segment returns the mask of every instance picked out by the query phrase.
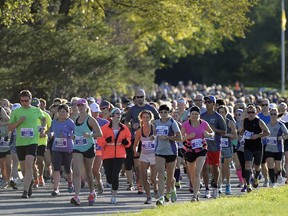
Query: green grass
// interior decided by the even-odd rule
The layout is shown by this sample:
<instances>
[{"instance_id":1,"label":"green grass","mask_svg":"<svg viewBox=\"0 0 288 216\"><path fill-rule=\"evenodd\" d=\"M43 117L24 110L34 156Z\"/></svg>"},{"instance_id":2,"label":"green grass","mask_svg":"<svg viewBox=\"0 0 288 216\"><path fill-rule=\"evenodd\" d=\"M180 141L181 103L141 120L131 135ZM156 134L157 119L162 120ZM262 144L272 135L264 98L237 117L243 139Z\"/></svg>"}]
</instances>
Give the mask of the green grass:
<instances>
[{"instance_id":1,"label":"green grass","mask_svg":"<svg viewBox=\"0 0 288 216\"><path fill-rule=\"evenodd\" d=\"M169 204L163 207L156 207L155 209L143 210L138 213L134 213L116 214L122 216L126 216L130 215L137 216L141 215L146 216L155 216L159 215L172 216L185 215L189 216L193 215L200 216L208 216L212 215L227 216L257 216L261 215L270 216L283 216L288 215L288 207L287 203L288 197L288 186L282 186L277 188L271 189L269 188L265 189L255 190L251 193L242 196L236 197L223 197L215 200L195 202L185 202L177 204Z\"/></svg>"}]
</instances>

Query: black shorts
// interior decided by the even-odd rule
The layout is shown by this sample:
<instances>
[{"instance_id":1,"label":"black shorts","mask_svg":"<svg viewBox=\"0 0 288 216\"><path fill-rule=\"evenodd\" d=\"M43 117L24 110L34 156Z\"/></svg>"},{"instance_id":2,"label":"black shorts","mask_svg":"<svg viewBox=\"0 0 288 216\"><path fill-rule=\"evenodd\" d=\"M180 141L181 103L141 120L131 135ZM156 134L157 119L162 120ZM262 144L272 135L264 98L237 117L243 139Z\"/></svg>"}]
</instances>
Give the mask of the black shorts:
<instances>
[{"instance_id":1,"label":"black shorts","mask_svg":"<svg viewBox=\"0 0 288 216\"><path fill-rule=\"evenodd\" d=\"M38 145L36 144L29 144L31 145L23 146L16 146L16 149L19 161L23 161L25 160L25 156L27 155L31 155L35 157L36 157L36 153Z\"/></svg>"},{"instance_id":2,"label":"black shorts","mask_svg":"<svg viewBox=\"0 0 288 216\"><path fill-rule=\"evenodd\" d=\"M191 163L193 163L197 158L202 156L206 157L207 153L207 150L206 149L202 151L197 153L193 152L186 152L184 156L185 160Z\"/></svg>"},{"instance_id":3,"label":"black shorts","mask_svg":"<svg viewBox=\"0 0 288 216\"><path fill-rule=\"evenodd\" d=\"M10 155L11 151L10 153L10 150L6 152L0 152L0 158L4 158L8 155Z\"/></svg>"},{"instance_id":4,"label":"black shorts","mask_svg":"<svg viewBox=\"0 0 288 216\"><path fill-rule=\"evenodd\" d=\"M185 152L185 150L181 148L179 149L178 150L178 157L184 158L182 157L184 157L183 152L184 150Z\"/></svg>"},{"instance_id":5,"label":"black shorts","mask_svg":"<svg viewBox=\"0 0 288 216\"><path fill-rule=\"evenodd\" d=\"M38 145L36 154L38 158L38 156L44 157L45 149L46 151L46 146L44 145Z\"/></svg>"},{"instance_id":6,"label":"black shorts","mask_svg":"<svg viewBox=\"0 0 288 216\"><path fill-rule=\"evenodd\" d=\"M272 157L270 158L274 158L274 160L281 161L282 159L283 153L281 152L266 152L265 151L266 159Z\"/></svg>"},{"instance_id":7,"label":"black shorts","mask_svg":"<svg viewBox=\"0 0 288 216\"><path fill-rule=\"evenodd\" d=\"M160 157L165 158L167 164L168 163L173 162L177 159L177 155L157 155L156 153L156 156Z\"/></svg>"},{"instance_id":8,"label":"black shorts","mask_svg":"<svg viewBox=\"0 0 288 216\"><path fill-rule=\"evenodd\" d=\"M263 148L263 154L261 163L263 164L266 163L267 156L265 151L266 147L266 145L264 145Z\"/></svg>"},{"instance_id":9,"label":"black shorts","mask_svg":"<svg viewBox=\"0 0 288 216\"><path fill-rule=\"evenodd\" d=\"M84 158L91 158L95 157L95 154L94 145L92 145L91 148L90 147L87 151L83 152L78 151L80 150L75 150L74 148L73 153L78 153L82 154Z\"/></svg>"},{"instance_id":10,"label":"black shorts","mask_svg":"<svg viewBox=\"0 0 288 216\"><path fill-rule=\"evenodd\" d=\"M48 140L47 145L47 149L50 149L50 152L52 152L52 148L54 140L54 136L49 139Z\"/></svg>"},{"instance_id":11,"label":"black shorts","mask_svg":"<svg viewBox=\"0 0 288 216\"><path fill-rule=\"evenodd\" d=\"M53 151L52 158L52 162L54 171L61 171L61 167L63 163L64 168L66 173L69 174L71 173L71 167L72 157L72 153L70 152L63 152Z\"/></svg>"},{"instance_id":12,"label":"black shorts","mask_svg":"<svg viewBox=\"0 0 288 216\"><path fill-rule=\"evenodd\" d=\"M260 165L262 161L263 151L258 151L260 150L253 151L246 149L244 149L244 160L247 161L253 161L253 157L254 159L254 164L258 166Z\"/></svg>"}]
</instances>

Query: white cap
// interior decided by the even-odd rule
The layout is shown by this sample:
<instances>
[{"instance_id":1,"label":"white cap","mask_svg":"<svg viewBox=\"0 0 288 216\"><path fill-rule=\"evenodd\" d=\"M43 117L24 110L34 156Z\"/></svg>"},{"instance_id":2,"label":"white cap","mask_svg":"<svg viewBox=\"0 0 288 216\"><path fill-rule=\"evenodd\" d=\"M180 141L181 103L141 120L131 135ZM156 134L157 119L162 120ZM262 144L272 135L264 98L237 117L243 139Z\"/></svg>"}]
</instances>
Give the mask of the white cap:
<instances>
[{"instance_id":1,"label":"white cap","mask_svg":"<svg viewBox=\"0 0 288 216\"><path fill-rule=\"evenodd\" d=\"M12 106L12 111L13 111L21 107L21 104L19 103L14 103Z\"/></svg>"},{"instance_id":2,"label":"white cap","mask_svg":"<svg viewBox=\"0 0 288 216\"><path fill-rule=\"evenodd\" d=\"M93 97L89 97L88 96L87 101L95 102L95 99Z\"/></svg>"},{"instance_id":3,"label":"white cap","mask_svg":"<svg viewBox=\"0 0 288 216\"><path fill-rule=\"evenodd\" d=\"M277 109L277 105L274 103L270 103L269 105L269 109Z\"/></svg>"},{"instance_id":4,"label":"white cap","mask_svg":"<svg viewBox=\"0 0 288 216\"><path fill-rule=\"evenodd\" d=\"M92 112L101 112L99 105L96 103L94 102L90 104L90 108Z\"/></svg>"}]
</instances>

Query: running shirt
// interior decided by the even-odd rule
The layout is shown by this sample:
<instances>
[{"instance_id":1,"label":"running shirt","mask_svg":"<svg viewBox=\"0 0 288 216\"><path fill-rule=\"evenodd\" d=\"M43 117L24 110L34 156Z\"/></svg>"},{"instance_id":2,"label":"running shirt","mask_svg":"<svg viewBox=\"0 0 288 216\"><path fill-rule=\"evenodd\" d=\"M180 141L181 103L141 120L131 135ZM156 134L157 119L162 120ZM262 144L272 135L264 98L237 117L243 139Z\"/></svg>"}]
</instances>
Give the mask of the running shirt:
<instances>
[{"instance_id":1,"label":"running shirt","mask_svg":"<svg viewBox=\"0 0 288 216\"><path fill-rule=\"evenodd\" d=\"M94 138L92 137L85 138L83 135L83 133L90 133L92 132L92 128L90 128L88 124L88 119L91 117L89 116L88 115L84 122L80 125L78 122L78 120L79 118L76 119L75 125L75 136L74 145L73 149L82 152L84 152L90 149L95 143Z\"/></svg>"},{"instance_id":2,"label":"running shirt","mask_svg":"<svg viewBox=\"0 0 288 216\"><path fill-rule=\"evenodd\" d=\"M208 112L206 112L201 115L201 119L202 119L209 123L210 126L214 126L217 129L222 130L226 130L227 128L226 123L224 119L219 113L215 112L212 114L208 114ZM214 152L217 151L221 151L221 138L222 138L221 134L215 132L215 136L212 138L208 138L206 139L208 147L208 151Z\"/></svg>"},{"instance_id":3,"label":"running shirt","mask_svg":"<svg viewBox=\"0 0 288 216\"><path fill-rule=\"evenodd\" d=\"M271 120L270 115L266 116L265 116L262 112L258 114L258 117L263 121L264 121L265 124L268 124L270 121Z\"/></svg>"},{"instance_id":4,"label":"running shirt","mask_svg":"<svg viewBox=\"0 0 288 216\"><path fill-rule=\"evenodd\" d=\"M221 139L221 144L222 148L231 148L232 146L232 144L230 138L222 136ZM231 120L227 117L226 121L227 129L227 134L231 134L231 128L229 126L230 121L233 121Z\"/></svg>"},{"instance_id":5,"label":"running shirt","mask_svg":"<svg viewBox=\"0 0 288 216\"><path fill-rule=\"evenodd\" d=\"M155 139L153 140L150 139L150 136L153 135L153 127L151 124L151 127L150 134L146 137L143 132L143 127L141 127L141 138L140 138L142 145L141 154L154 154L155 152Z\"/></svg>"},{"instance_id":6,"label":"running shirt","mask_svg":"<svg viewBox=\"0 0 288 216\"><path fill-rule=\"evenodd\" d=\"M287 128L286 127L283 123L279 122L274 125L271 125L271 123L268 123L267 126L269 128L270 132L271 133L269 137L265 137L263 141L265 142L266 146L265 151L268 152L273 152L275 153L280 152L284 152L283 140L278 140L278 137L283 135L284 134L288 134Z\"/></svg>"},{"instance_id":7,"label":"running shirt","mask_svg":"<svg viewBox=\"0 0 288 216\"><path fill-rule=\"evenodd\" d=\"M179 132L180 134L180 130L176 121L171 118L169 118L168 121L164 122L163 122L159 119L154 121L155 126L156 130L156 141L155 154L158 155L178 155L178 147L177 142L170 140L160 140L159 141L158 136L164 135L165 136L172 136L176 133Z\"/></svg>"},{"instance_id":8,"label":"running shirt","mask_svg":"<svg viewBox=\"0 0 288 216\"><path fill-rule=\"evenodd\" d=\"M207 146L206 141L204 137L204 133L207 129L209 124L205 121L204 120L200 120L200 123L198 127L193 127L190 122L190 120L186 120L182 125L183 129L184 127L187 135L188 133L188 135L194 132L195 133L195 137L193 139L189 140L187 140L187 143L188 149L192 149L193 151L197 153L205 149L207 149Z\"/></svg>"},{"instance_id":9,"label":"running shirt","mask_svg":"<svg viewBox=\"0 0 288 216\"><path fill-rule=\"evenodd\" d=\"M247 149L251 151L261 151L262 149L262 143L261 138L258 138L254 140L251 140L251 137L255 134L259 134L263 131L262 130L259 125L260 119L256 117L251 121L247 118L244 119L244 132L243 136L245 140L244 147L244 149Z\"/></svg>"},{"instance_id":10,"label":"running shirt","mask_svg":"<svg viewBox=\"0 0 288 216\"><path fill-rule=\"evenodd\" d=\"M73 136L75 131L75 125L72 119L68 118L68 119L62 122L57 120L53 120L50 129L51 133L55 134L54 135L54 139L52 147L52 151L65 152L72 152L73 148L74 142L72 139Z\"/></svg>"},{"instance_id":11,"label":"running shirt","mask_svg":"<svg viewBox=\"0 0 288 216\"><path fill-rule=\"evenodd\" d=\"M47 131L47 129L51 127L52 120L50 116L47 112L44 111L43 113L45 117L46 121L45 131ZM40 138L39 136L39 140L38 145L47 145L48 140L48 136L43 137L45 138ZM38 119L38 124L39 130L40 132L41 123L40 119L39 121Z\"/></svg>"},{"instance_id":12,"label":"running shirt","mask_svg":"<svg viewBox=\"0 0 288 216\"><path fill-rule=\"evenodd\" d=\"M16 129L16 146L25 146L33 144L38 144L39 140L39 136L38 119L44 118L45 117L42 111L37 107L32 107L26 108L20 107L12 112L11 115L9 122L10 124L14 124L15 123L23 116L26 118L25 121L20 124Z\"/></svg>"}]
</instances>

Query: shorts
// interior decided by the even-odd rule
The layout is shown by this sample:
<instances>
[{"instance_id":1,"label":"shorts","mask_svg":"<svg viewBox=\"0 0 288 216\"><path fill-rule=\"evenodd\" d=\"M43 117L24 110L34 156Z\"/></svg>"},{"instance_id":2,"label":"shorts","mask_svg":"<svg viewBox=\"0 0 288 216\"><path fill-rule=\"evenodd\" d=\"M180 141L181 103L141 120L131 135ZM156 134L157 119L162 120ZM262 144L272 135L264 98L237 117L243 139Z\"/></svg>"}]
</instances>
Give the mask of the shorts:
<instances>
[{"instance_id":1,"label":"shorts","mask_svg":"<svg viewBox=\"0 0 288 216\"><path fill-rule=\"evenodd\" d=\"M183 152L184 150L184 152L186 151L182 148L181 148L179 149L178 150L178 157L184 158L182 157L184 157Z\"/></svg>"},{"instance_id":2,"label":"shorts","mask_svg":"<svg viewBox=\"0 0 288 216\"><path fill-rule=\"evenodd\" d=\"M36 153L38 145L36 144L29 144L31 145L23 146L16 146L17 153L19 161L23 161L25 160L25 156L27 155L31 155L35 157L36 157Z\"/></svg>"},{"instance_id":3,"label":"shorts","mask_svg":"<svg viewBox=\"0 0 288 216\"><path fill-rule=\"evenodd\" d=\"M149 163L150 165L154 165L156 164L155 155L154 153L150 154L141 154L139 160L139 161Z\"/></svg>"},{"instance_id":4,"label":"shorts","mask_svg":"<svg viewBox=\"0 0 288 216\"><path fill-rule=\"evenodd\" d=\"M95 157L94 145L92 145L91 148L90 147L87 151L83 152L78 151L80 150L73 149L73 153L78 153L82 154L84 158L91 158Z\"/></svg>"},{"instance_id":5,"label":"shorts","mask_svg":"<svg viewBox=\"0 0 288 216\"><path fill-rule=\"evenodd\" d=\"M71 172L72 153L70 152L63 152L53 151L52 158L52 162L54 171L61 171L61 168L62 164L63 164L65 171L68 174L72 173Z\"/></svg>"},{"instance_id":6,"label":"shorts","mask_svg":"<svg viewBox=\"0 0 288 216\"><path fill-rule=\"evenodd\" d=\"M10 155L11 151L10 153L10 150L6 152L0 152L0 158L4 158L8 155Z\"/></svg>"},{"instance_id":7,"label":"shorts","mask_svg":"<svg viewBox=\"0 0 288 216\"><path fill-rule=\"evenodd\" d=\"M208 150L207 155L205 163L209 165L219 166L221 162L221 151L217 151L213 152L212 151L209 151Z\"/></svg>"},{"instance_id":8,"label":"shorts","mask_svg":"<svg viewBox=\"0 0 288 216\"><path fill-rule=\"evenodd\" d=\"M266 150L266 145L263 145L263 152L261 164L267 163L266 162L267 156L266 155L265 148Z\"/></svg>"},{"instance_id":9,"label":"shorts","mask_svg":"<svg viewBox=\"0 0 288 216\"><path fill-rule=\"evenodd\" d=\"M233 151L231 146L230 148L228 147L226 148L222 148L221 153L221 158L232 158L233 155Z\"/></svg>"},{"instance_id":10,"label":"shorts","mask_svg":"<svg viewBox=\"0 0 288 216\"><path fill-rule=\"evenodd\" d=\"M44 145L38 145L36 154L37 158L39 156L44 157L45 149L46 151L46 146Z\"/></svg>"},{"instance_id":11,"label":"shorts","mask_svg":"<svg viewBox=\"0 0 288 216\"><path fill-rule=\"evenodd\" d=\"M281 152L265 152L266 159L272 157L270 158L274 158L274 160L281 161L282 159L283 153Z\"/></svg>"},{"instance_id":12,"label":"shorts","mask_svg":"<svg viewBox=\"0 0 288 216\"><path fill-rule=\"evenodd\" d=\"M165 158L167 164L168 163L173 162L177 159L177 155L155 155L159 157Z\"/></svg>"},{"instance_id":13,"label":"shorts","mask_svg":"<svg viewBox=\"0 0 288 216\"><path fill-rule=\"evenodd\" d=\"M253 157L254 159L254 164L258 166L260 165L262 161L263 151L258 151L260 150L253 151L246 149L244 149L244 160L247 161L253 161Z\"/></svg>"},{"instance_id":14,"label":"shorts","mask_svg":"<svg viewBox=\"0 0 288 216\"><path fill-rule=\"evenodd\" d=\"M193 152L186 152L184 156L185 160L189 162L189 163L193 163L197 158L202 156L206 157L207 153L207 150L206 149L202 151L197 153Z\"/></svg>"}]
</instances>

